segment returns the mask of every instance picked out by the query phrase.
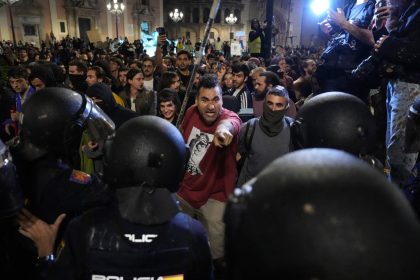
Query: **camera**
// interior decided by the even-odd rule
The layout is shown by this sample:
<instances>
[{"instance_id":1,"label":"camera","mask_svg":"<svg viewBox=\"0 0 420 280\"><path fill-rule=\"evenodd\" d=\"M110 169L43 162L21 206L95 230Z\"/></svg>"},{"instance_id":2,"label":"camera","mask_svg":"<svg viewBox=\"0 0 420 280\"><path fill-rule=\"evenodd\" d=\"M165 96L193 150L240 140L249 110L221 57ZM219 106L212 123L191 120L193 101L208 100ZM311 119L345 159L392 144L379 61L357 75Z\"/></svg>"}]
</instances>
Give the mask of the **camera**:
<instances>
[{"instance_id":1,"label":"camera","mask_svg":"<svg viewBox=\"0 0 420 280\"><path fill-rule=\"evenodd\" d=\"M158 35L166 35L166 31L164 27L160 27L156 28L156 30L158 33Z\"/></svg>"},{"instance_id":2,"label":"camera","mask_svg":"<svg viewBox=\"0 0 420 280\"><path fill-rule=\"evenodd\" d=\"M379 56L376 52L372 52L371 56L370 56L361 62L356 68L356 69L352 70L352 76L357 79L359 80L363 80L367 78L371 74L379 67L380 67L381 60Z\"/></svg>"}]
</instances>

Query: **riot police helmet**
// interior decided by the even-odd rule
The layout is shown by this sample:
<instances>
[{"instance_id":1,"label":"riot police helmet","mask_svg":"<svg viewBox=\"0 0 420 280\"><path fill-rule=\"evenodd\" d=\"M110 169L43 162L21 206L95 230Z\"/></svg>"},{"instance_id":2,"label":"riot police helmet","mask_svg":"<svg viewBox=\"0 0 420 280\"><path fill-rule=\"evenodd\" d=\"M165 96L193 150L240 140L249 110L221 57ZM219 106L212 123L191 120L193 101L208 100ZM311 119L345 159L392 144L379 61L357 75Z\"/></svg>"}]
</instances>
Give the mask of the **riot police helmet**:
<instances>
[{"instance_id":1,"label":"riot police helmet","mask_svg":"<svg viewBox=\"0 0 420 280\"><path fill-rule=\"evenodd\" d=\"M104 181L112 188L116 190L121 214L130 221L140 222L144 224L150 224L162 222L171 218L178 210L170 194L177 191L181 180L184 174L189 155L187 147L180 132L170 122L155 116L140 116L132 119L123 124L116 132L114 136L106 141L104 152Z\"/></svg>"},{"instance_id":2,"label":"riot police helmet","mask_svg":"<svg viewBox=\"0 0 420 280\"><path fill-rule=\"evenodd\" d=\"M375 122L373 117L367 106L358 98L350 94L339 92L328 92L316 96L307 101L298 112L295 122L292 125L292 139L296 148L332 148L342 150L357 155L373 154L375 139Z\"/></svg>"},{"instance_id":3,"label":"riot police helmet","mask_svg":"<svg viewBox=\"0 0 420 280\"><path fill-rule=\"evenodd\" d=\"M22 128L23 137L36 146L58 156L64 156L78 151L82 132L86 129L89 133L91 140L96 142L100 141L113 133L115 126L111 119L89 98L84 95L69 89L54 87L49 87L41 90L36 93L24 103L20 119L20 123Z\"/></svg>"},{"instance_id":4,"label":"riot police helmet","mask_svg":"<svg viewBox=\"0 0 420 280\"><path fill-rule=\"evenodd\" d=\"M230 279L266 279L275 275L277 279L339 279L343 280L416 279L420 278L420 225L413 211L397 186L393 185L379 172L363 161L348 153L332 149L316 148L296 151L279 158L269 165L255 178L236 191L228 203L225 215L226 229L226 253Z\"/></svg>"}]
</instances>

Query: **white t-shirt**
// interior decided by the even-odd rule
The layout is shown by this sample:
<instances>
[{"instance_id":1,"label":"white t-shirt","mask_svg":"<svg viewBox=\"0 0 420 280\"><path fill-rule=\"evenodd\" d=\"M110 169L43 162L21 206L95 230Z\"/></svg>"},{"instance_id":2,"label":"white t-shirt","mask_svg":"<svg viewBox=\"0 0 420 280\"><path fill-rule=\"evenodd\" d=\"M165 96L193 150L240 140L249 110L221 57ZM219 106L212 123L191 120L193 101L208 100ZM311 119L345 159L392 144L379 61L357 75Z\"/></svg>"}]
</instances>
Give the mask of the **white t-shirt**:
<instances>
[{"instance_id":1,"label":"white t-shirt","mask_svg":"<svg viewBox=\"0 0 420 280\"><path fill-rule=\"evenodd\" d=\"M148 81L144 80L144 87L146 90L147 91L153 91L153 83L154 79L152 79Z\"/></svg>"},{"instance_id":2,"label":"white t-shirt","mask_svg":"<svg viewBox=\"0 0 420 280\"><path fill-rule=\"evenodd\" d=\"M131 97L130 99L131 103L131 110L135 112L136 110L135 102L134 102L136 98Z\"/></svg>"}]
</instances>

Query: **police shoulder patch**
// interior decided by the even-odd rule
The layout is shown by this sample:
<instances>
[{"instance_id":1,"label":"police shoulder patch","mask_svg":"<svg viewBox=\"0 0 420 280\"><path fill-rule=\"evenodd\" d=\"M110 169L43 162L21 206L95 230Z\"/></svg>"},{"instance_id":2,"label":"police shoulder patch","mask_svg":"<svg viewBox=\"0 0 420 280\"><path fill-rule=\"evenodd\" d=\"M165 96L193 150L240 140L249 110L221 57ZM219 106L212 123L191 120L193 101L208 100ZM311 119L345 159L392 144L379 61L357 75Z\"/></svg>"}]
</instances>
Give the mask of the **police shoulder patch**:
<instances>
[{"instance_id":1,"label":"police shoulder patch","mask_svg":"<svg viewBox=\"0 0 420 280\"><path fill-rule=\"evenodd\" d=\"M88 174L84 172L77 170L72 170L72 172L69 179L71 181L80 184L88 184L91 180L91 176Z\"/></svg>"}]
</instances>

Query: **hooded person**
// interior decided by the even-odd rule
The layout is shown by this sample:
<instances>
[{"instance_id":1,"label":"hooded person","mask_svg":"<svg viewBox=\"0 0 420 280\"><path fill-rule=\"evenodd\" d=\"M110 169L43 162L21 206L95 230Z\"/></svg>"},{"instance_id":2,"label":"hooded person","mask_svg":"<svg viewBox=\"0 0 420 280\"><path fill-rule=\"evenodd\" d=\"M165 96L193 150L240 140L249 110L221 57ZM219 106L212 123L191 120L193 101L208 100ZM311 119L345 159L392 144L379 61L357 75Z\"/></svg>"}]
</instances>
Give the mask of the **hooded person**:
<instances>
[{"instance_id":1,"label":"hooded person","mask_svg":"<svg viewBox=\"0 0 420 280\"><path fill-rule=\"evenodd\" d=\"M172 194L178 190L189 156L189 152L179 131L166 120L153 116L142 116L128 121L117 130L114 137L110 137L105 144L104 171L104 180L115 193L116 203L107 207L97 208L74 220L67 230L64 241L66 245L58 257L55 266L53 266L48 279L169 279L213 279L211 258L208 240L204 228L199 222L180 212Z\"/></svg>"},{"instance_id":2,"label":"hooded person","mask_svg":"<svg viewBox=\"0 0 420 280\"><path fill-rule=\"evenodd\" d=\"M254 118L246 122L242 127L240 131L238 151L237 157L240 173L238 178L237 185L241 185L258 174L263 169L272 161L278 157L287 153L293 150L290 127L293 120L285 115L289 107L289 98L287 90L281 86L276 86L268 89L264 100L262 117Z\"/></svg>"},{"instance_id":3,"label":"hooded person","mask_svg":"<svg viewBox=\"0 0 420 280\"><path fill-rule=\"evenodd\" d=\"M115 129L118 129L123 123L132 118L139 116L136 112L127 109L117 104L109 86L103 83L95 83L87 89L86 93L93 101L96 105L104 111L115 124ZM81 158L81 170L82 170L88 173L92 173L103 174L103 164L102 160L103 152L103 146L106 139L97 135L90 133L90 135L88 130L82 135L80 156Z\"/></svg>"},{"instance_id":4,"label":"hooded person","mask_svg":"<svg viewBox=\"0 0 420 280\"><path fill-rule=\"evenodd\" d=\"M31 84L36 90L37 91L46 87L57 87L58 85L56 78L52 69L49 65L45 64L41 65L36 65L36 66L32 68L31 74L29 76L28 80Z\"/></svg>"},{"instance_id":5,"label":"hooded person","mask_svg":"<svg viewBox=\"0 0 420 280\"><path fill-rule=\"evenodd\" d=\"M227 206L225 214L226 230L226 250L229 279L271 279L274 274L276 279L334 279L347 280L420 279L420 224L407 201L398 188L389 182L382 174L354 156L339 150L315 148L297 151L281 157L268 166L254 179L237 190Z\"/></svg>"},{"instance_id":6,"label":"hooded person","mask_svg":"<svg viewBox=\"0 0 420 280\"><path fill-rule=\"evenodd\" d=\"M136 112L127 109L117 104L112 94L110 87L103 83L96 83L89 87L86 93L95 103L97 105L109 116L114 123L117 130L123 123L132 118L139 116Z\"/></svg>"}]
</instances>

